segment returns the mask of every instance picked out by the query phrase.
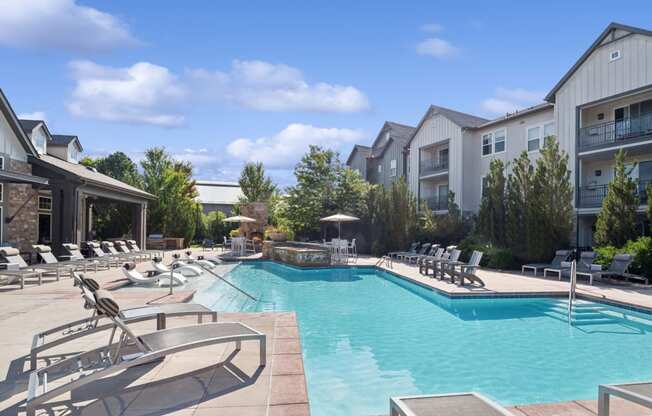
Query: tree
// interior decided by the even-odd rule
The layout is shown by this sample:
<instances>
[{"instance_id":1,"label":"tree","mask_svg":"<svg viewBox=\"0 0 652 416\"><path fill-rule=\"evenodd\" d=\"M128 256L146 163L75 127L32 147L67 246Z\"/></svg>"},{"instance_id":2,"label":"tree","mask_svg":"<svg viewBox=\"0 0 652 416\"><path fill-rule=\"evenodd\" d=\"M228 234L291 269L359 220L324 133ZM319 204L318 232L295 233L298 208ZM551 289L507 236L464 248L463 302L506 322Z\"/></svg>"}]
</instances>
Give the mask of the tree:
<instances>
[{"instance_id":1,"label":"tree","mask_svg":"<svg viewBox=\"0 0 652 416\"><path fill-rule=\"evenodd\" d=\"M532 260L543 260L551 257L556 249L568 246L570 234L573 226L572 189L568 164L569 157L564 151L560 151L558 142L552 137L544 141L544 146L537 161L532 189L531 206L529 210L528 219L531 229L527 231L528 239L528 258Z\"/></svg>"},{"instance_id":2,"label":"tree","mask_svg":"<svg viewBox=\"0 0 652 416\"><path fill-rule=\"evenodd\" d=\"M646 211L647 217L649 223L649 227L652 227L652 184L648 184L646 187L647 206L648 206Z\"/></svg>"},{"instance_id":3,"label":"tree","mask_svg":"<svg viewBox=\"0 0 652 416\"><path fill-rule=\"evenodd\" d=\"M455 192L449 191L447 198L447 213L442 215L437 215L432 212L424 202L420 210L421 218L418 234L420 240L435 241L442 245L456 244L466 237L471 228L471 222L464 219L461 211L455 200Z\"/></svg>"},{"instance_id":4,"label":"tree","mask_svg":"<svg viewBox=\"0 0 652 416\"><path fill-rule=\"evenodd\" d=\"M481 234L491 242L501 247L505 246L506 239L505 230L505 184L504 165L502 161L498 159L491 160L489 173L486 178L480 208L478 215L478 229Z\"/></svg>"},{"instance_id":5,"label":"tree","mask_svg":"<svg viewBox=\"0 0 652 416\"><path fill-rule=\"evenodd\" d=\"M625 153L622 148L616 153L615 158L614 176L609 185L596 222L595 242L599 246L611 245L617 247L623 247L628 241L637 238L636 223L636 210L639 204L636 182L629 176L629 172L625 164Z\"/></svg>"},{"instance_id":6,"label":"tree","mask_svg":"<svg viewBox=\"0 0 652 416\"><path fill-rule=\"evenodd\" d=\"M240 187L244 196L241 200L240 203L257 202L267 202L276 190L276 186L270 178L265 176L265 171L262 163L247 163L242 170L239 180Z\"/></svg>"},{"instance_id":7,"label":"tree","mask_svg":"<svg viewBox=\"0 0 652 416\"><path fill-rule=\"evenodd\" d=\"M532 222L536 220L532 202L533 195L534 173L534 169L532 165L527 152L523 151L519 157L512 162L512 172L508 175L505 202L506 216L506 242L515 257L523 260L527 259L528 253L528 237L531 233L532 227Z\"/></svg>"},{"instance_id":8,"label":"tree","mask_svg":"<svg viewBox=\"0 0 652 416\"><path fill-rule=\"evenodd\" d=\"M126 235L131 231L132 219L132 210L130 206L123 203L115 202L102 202L93 205L94 227L97 238L103 239L119 237ZM137 169L137 165L123 152L115 152L107 156L94 159L86 157L80 161L81 164L95 169L99 172L130 185L139 188L143 188L143 183L142 178Z\"/></svg>"},{"instance_id":9,"label":"tree","mask_svg":"<svg viewBox=\"0 0 652 416\"><path fill-rule=\"evenodd\" d=\"M394 182L389 192L388 215L386 219L389 223L389 235L393 241L391 249L401 249L408 245L413 239L418 227L417 204L416 198L411 192L404 178L400 178L399 180ZM386 234L383 238L388 238Z\"/></svg>"},{"instance_id":10,"label":"tree","mask_svg":"<svg viewBox=\"0 0 652 416\"><path fill-rule=\"evenodd\" d=\"M216 242L221 243L226 235L227 236L231 228L228 224L223 221L226 219L226 215L223 212L215 210L206 215L207 230L207 234L209 238Z\"/></svg>"}]
</instances>

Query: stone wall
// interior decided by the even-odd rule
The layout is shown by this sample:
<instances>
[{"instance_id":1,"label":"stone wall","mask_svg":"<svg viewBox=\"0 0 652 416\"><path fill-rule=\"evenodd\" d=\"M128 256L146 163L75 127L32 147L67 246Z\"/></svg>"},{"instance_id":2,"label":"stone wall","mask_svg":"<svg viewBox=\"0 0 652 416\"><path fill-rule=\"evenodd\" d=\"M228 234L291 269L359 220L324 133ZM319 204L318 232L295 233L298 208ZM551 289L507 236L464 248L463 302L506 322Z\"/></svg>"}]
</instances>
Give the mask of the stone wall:
<instances>
[{"instance_id":1,"label":"stone wall","mask_svg":"<svg viewBox=\"0 0 652 416\"><path fill-rule=\"evenodd\" d=\"M21 252L32 252L31 245L36 243L38 238L38 195L30 185L20 184L11 184L5 183L3 199L4 203L4 217L7 218L16 215L10 223L4 223L4 240L19 248ZM8 170L31 175L32 171L31 165L25 162L10 159L8 166Z\"/></svg>"},{"instance_id":2,"label":"stone wall","mask_svg":"<svg viewBox=\"0 0 652 416\"><path fill-rule=\"evenodd\" d=\"M244 204L240 208L240 215L256 219L257 223L242 223L240 226L240 233L247 238L251 238L253 233L257 233L264 234L264 230L268 223L268 215L267 204L259 202Z\"/></svg>"}]
</instances>

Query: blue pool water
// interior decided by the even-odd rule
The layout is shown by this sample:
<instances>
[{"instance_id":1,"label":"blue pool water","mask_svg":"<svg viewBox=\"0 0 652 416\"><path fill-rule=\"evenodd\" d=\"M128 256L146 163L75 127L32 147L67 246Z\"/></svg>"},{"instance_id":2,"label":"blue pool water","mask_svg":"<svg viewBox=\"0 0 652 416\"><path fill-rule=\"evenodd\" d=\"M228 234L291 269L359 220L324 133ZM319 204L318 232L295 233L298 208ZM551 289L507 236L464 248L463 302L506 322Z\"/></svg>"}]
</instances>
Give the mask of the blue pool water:
<instances>
[{"instance_id":1,"label":"blue pool water","mask_svg":"<svg viewBox=\"0 0 652 416\"><path fill-rule=\"evenodd\" d=\"M565 300L549 298L452 299L407 282L388 273L364 268L301 270L268 262L238 265L227 278L263 301L253 302L219 281L197 293L196 300L216 310L247 311L296 311L300 329L312 414L317 416L334 415L370 415L387 413L389 397L393 395L439 393L474 390L484 393L505 405L596 398L598 384L652 379L652 316L607 305L581 301L577 306L574 326L568 324Z\"/></svg>"}]
</instances>

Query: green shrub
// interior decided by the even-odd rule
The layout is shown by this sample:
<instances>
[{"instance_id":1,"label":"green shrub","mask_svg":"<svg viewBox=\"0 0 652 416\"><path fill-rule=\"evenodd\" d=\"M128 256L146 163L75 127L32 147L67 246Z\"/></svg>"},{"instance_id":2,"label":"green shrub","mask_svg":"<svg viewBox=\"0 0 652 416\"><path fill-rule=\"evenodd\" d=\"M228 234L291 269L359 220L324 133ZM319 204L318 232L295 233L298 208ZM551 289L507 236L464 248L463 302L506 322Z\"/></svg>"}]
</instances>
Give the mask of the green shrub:
<instances>
[{"instance_id":1,"label":"green shrub","mask_svg":"<svg viewBox=\"0 0 652 416\"><path fill-rule=\"evenodd\" d=\"M504 270L517 269L519 265L511 250L507 248L501 248L493 245L478 235L470 235L459 243L458 247L462 252L461 258L468 261L473 251L481 251L483 255L480 266L495 269Z\"/></svg>"},{"instance_id":2,"label":"green shrub","mask_svg":"<svg viewBox=\"0 0 652 416\"><path fill-rule=\"evenodd\" d=\"M633 255L633 261L629 269L630 273L638 274L647 277L652 277L652 237L641 237L636 240L628 241L623 248L619 248L612 246L605 246L596 248L597 256L596 262L606 267L608 267L616 254L627 253Z\"/></svg>"}]
</instances>

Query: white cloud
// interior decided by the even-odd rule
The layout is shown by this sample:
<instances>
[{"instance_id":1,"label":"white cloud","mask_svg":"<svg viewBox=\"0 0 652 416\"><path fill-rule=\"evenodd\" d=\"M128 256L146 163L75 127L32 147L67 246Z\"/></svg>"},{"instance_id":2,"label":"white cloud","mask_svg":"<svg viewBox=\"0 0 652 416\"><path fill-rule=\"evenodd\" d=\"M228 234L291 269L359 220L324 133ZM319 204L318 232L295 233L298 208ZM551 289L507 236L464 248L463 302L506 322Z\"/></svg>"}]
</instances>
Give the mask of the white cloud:
<instances>
[{"instance_id":1,"label":"white cloud","mask_svg":"<svg viewBox=\"0 0 652 416\"><path fill-rule=\"evenodd\" d=\"M456 55L459 51L459 49L451 44L447 41L440 38L432 37L433 38L428 38L419 43L416 48L417 53L421 55L427 55L432 56L438 58L445 58L450 57Z\"/></svg>"},{"instance_id":2,"label":"white cloud","mask_svg":"<svg viewBox=\"0 0 652 416\"><path fill-rule=\"evenodd\" d=\"M33 112L21 113L17 114L18 119L29 120L46 120L46 116L45 112L41 111L35 111Z\"/></svg>"},{"instance_id":3,"label":"white cloud","mask_svg":"<svg viewBox=\"0 0 652 416\"><path fill-rule=\"evenodd\" d=\"M320 82L312 84L308 83L299 69L283 64L275 64L259 60L247 61L234 60L229 72L194 69L188 71L189 79L202 90L205 96L219 98L242 107L262 111L300 111L323 112L357 112L366 110L370 107L367 98L361 91L354 87Z\"/></svg>"},{"instance_id":4,"label":"white cloud","mask_svg":"<svg viewBox=\"0 0 652 416\"><path fill-rule=\"evenodd\" d=\"M176 77L167 68L144 62L140 62L125 68L118 68L103 66L90 61L72 61L70 65L72 76L76 83L70 100L67 104L68 110L75 116L98 119L108 121L151 124L165 126L177 126L183 124L185 118L172 109L186 96L186 90Z\"/></svg>"},{"instance_id":5,"label":"white cloud","mask_svg":"<svg viewBox=\"0 0 652 416\"><path fill-rule=\"evenodd\" d=\"M58 48L76 51L101 51L120 46L134 45L140 43L132 35L126 25L120 20L112 15L90 7L78 5L75 0L3 0L0 16L0 44L15 47Z\"/></svg>"},{"instance_id":6,"label":"white cloud","mask_svg":"<svg viewBox=\"0 0 652 416\"><path fill-rule=\"evenodd\" d=\"M484 100L482 104L483 109L493 114L504 114L513 112L542 102L545 93L541 91L532 91L520 88L510 89L500 87L496 89L495 96Z\"/></svg>"},{"instance_id":7,"label":"white cloud","mask_svg":"<svg viewBox=\"0 0 652 416\"><path fill-rule=\"evenodd\" d=\"M362 138L364 134L359 130L340 128L323 128L310 125L294 123L270 137L263 137L256 139L241 138L233 141L227 146L228 153L235 158L247 162L263 162L266 167L274 169L288 169L294 166L307 151L310 144L318 145L335 150L339 150L344 146Z\"/></svg>"},{"instance_id":8,"label":"white cloud","mask_svg":"<svg viewBox=\"0 0 652 416\"><path fill-rule=\"evenodd\" d=\"M443 26L439 24L435 23L431 23L429 24L425 24L421 26L421 30L425 32L431 33L435 33L443 31Z\"/></svg>"}]
</instances>

